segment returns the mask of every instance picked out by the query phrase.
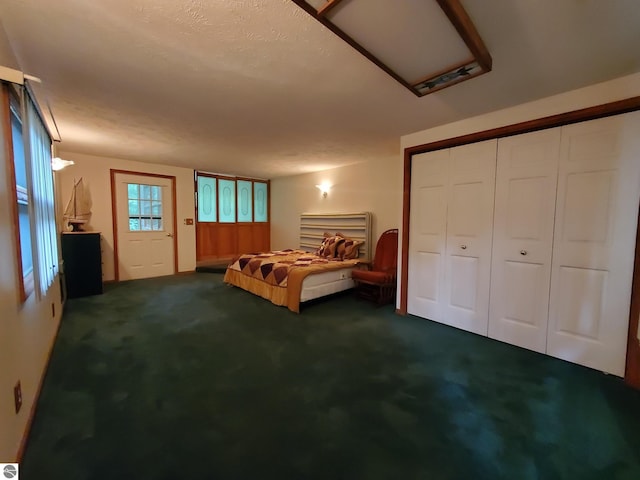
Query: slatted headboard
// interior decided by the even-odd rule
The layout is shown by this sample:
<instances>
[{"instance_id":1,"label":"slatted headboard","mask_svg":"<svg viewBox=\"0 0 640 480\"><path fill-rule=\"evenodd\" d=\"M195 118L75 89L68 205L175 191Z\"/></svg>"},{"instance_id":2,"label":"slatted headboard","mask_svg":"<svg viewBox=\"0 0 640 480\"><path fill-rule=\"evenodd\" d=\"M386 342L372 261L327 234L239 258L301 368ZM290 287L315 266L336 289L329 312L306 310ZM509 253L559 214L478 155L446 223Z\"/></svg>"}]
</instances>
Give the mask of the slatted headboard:
<instances>
[{"instance_id":1,"label":"slatted headboard","mask_svg":"<svg viewBox=\"0 0 640 480\"><path fill-rule=\"evenodd\" d=\"M322 243L324 231L333 234L339 232L355 240L360 240L364 242L359 251L360 253L359 258L369 261L372 259L374 247L372 243L371 212L358 212L354 213L343 213L327 214L305 213L301 214L300 219L300 249L308 251L315 251Z\"/></svg>"}]
</instances>

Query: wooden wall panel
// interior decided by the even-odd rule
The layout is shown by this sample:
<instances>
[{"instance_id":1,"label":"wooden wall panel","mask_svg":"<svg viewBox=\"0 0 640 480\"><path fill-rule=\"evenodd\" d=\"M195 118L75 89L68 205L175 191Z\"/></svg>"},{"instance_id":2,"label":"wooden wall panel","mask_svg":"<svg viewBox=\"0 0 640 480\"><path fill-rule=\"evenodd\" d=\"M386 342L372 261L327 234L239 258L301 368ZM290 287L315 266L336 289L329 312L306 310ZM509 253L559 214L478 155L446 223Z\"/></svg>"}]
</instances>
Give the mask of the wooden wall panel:
<instances>
[{"instance_id":1,"label":"wooden wall panel","mask_svg":"<svg viewBox=\"0 0 640 480\"><path fill-rule=\"evenodd\" d=\"M237 244L236 253L256 253L253 241L253 224L248 223L246 224L237 224Z\"/></svg>"},{"instance_id":2,"label":"wooden wall panel","mask_svg":"<svg viewBox=\"0 0 640 480\"><path fill-rule=\"evenodd\" d=\"M221 258L230 258L239 254L266 251L270 251L270 223L237 223L231 224L209 223L196 223L196 248L197 261Z\"/></svg>"},{"instance_id":3,"label":"wooden wall panel","mask_svg":"<svg viewBox=\"0 0 640 480\"><path fill-rule=\"evenodd\" d=\"M220 222L215 230L216 234L215 236L217 241L217 257L232 257L238 253L237 250L238 248L237 243L238 239L237 224L220 224Z\"/></svg>"},{"instance_id":4,"label":"wooden wall panel","mask_svg":"<svg viewBox=\"0 0 640 480\"><path fill-rule=\"evenodd\" d=\"M256 252L261 251L270 251L270 223L254 223L252 226L252 250Z\"/></svg>"},{"instance_id":5,"label":"wooden wall panel","mask_svg":"<svg viewBox=\"0 0 640 480\"><path fill-rule=\"evenodd\" d=\"M196 254L197 260L203 260L217 257L217 246L215 230L217 224L211 223L196 223Z\"/></svg>"}]
</instances>

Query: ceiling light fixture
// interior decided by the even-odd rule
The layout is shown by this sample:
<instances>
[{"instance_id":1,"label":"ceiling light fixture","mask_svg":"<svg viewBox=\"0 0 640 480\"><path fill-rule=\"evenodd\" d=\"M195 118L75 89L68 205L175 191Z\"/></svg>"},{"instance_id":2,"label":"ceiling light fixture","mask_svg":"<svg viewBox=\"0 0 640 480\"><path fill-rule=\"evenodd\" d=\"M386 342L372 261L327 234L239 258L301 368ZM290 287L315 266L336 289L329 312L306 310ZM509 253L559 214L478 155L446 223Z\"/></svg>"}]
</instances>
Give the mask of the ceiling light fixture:
<instances>
[{"instance_id":1,"label":"ceiling light fixture","mask_svg":"<svg viewBox=\"0 0 640 480\"><path fill-rule=\"evenodd\" d=\"M423 96L491 71L492 59L470 18L458 0L291 0L417 96Z\"/></svg>"}]
</instances>

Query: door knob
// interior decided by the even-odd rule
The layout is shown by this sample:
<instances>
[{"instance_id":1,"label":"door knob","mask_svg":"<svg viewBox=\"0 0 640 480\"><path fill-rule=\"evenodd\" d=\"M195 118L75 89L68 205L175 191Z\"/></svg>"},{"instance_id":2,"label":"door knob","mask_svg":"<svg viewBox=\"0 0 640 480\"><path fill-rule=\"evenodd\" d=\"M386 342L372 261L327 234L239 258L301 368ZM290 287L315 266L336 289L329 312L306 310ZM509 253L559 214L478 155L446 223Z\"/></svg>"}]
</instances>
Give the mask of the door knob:
<instances>
[{"instance_id":1,"label":"door knob","mask_svg":"<svg viewBox=\"0 0 640 480\"><path fill-rule=\"evenodd\" d=\"M521 249L520 254L524 256L527 255L527 251L526 250L522 250Z\"/></svg>"},{"instance_id":2,"label":"door knob","mask_svg":"<svg viewBox=\"0 0 640 480\"><path fill-rule=\"evenodd\" d=\"M173 234L171 233L167 233L166 236L171 237L173 237Z\"/></svg>"},{"instance_id":3,"label":"door knob","mask_svg":"<svg viewBox=\"0 0 640 480\"><path fill-rule=\"evenodd\" d=\"M459 247L464 250L468 247L467 246L463 244L464 245L462 245Z\"/></svg>"}]
</instances>

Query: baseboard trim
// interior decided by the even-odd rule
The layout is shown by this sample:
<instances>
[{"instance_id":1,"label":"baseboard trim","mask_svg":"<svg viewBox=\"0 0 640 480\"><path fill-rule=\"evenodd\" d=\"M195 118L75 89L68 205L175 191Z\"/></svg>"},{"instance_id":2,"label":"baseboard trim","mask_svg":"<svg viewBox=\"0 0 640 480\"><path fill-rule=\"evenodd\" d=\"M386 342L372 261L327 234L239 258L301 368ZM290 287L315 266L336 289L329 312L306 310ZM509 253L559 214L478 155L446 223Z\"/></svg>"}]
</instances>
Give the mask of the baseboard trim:
<instances>
[{"instance_id":1,"label":"baseboard trim","mask_svg":"<svg viewBox=\"0 0 640 480\"><path fill-rule=\"evenodd\" d=\"M20 444L16 455L16 459L15 463L21 463L25 452L32 426L43 385L49 366L52 354L58 335L62 321L63 309L62 309L59 322L57 326L48 351L44 368L38 384L34 398Z\"/></svg>"}]
</instances>

